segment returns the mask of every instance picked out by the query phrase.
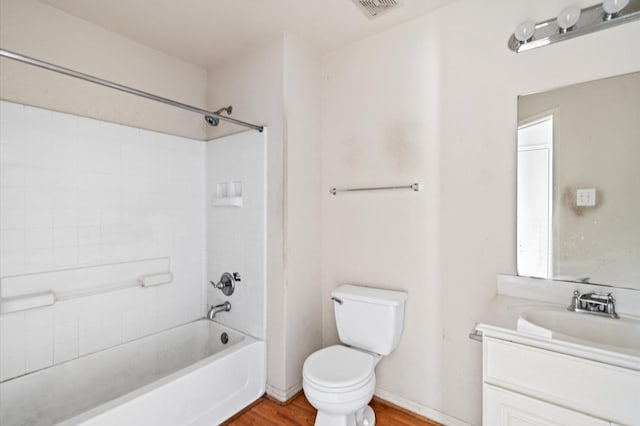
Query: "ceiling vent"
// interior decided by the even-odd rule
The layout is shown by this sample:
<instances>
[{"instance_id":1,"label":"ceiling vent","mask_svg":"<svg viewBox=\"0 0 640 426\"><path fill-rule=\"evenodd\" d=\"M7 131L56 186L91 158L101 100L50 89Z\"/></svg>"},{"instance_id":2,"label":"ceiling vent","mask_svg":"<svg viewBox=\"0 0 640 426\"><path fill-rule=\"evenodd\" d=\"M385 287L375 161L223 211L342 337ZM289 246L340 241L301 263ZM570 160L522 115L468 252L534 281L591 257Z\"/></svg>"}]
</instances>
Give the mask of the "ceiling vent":
<instances>
[{"instance_id":1,"label":"ceiling vent","mask_svg":"<svg viewBox=\"0 0 640 426\"><path fill-rule=\"evenodd\" d=\"M398 0L352 0L363 12L367 17L372 18L378 16L384 12L392 9L400 5Z\"/></svg>"}]
</instances>

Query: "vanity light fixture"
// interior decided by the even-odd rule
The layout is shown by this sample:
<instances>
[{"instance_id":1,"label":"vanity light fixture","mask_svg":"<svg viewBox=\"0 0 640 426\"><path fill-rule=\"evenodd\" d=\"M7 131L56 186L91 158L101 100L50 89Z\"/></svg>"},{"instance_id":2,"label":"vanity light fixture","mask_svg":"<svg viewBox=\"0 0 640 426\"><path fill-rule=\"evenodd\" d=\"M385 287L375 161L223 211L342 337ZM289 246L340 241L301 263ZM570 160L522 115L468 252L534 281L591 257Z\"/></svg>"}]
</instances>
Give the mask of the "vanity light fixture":
<instances>
[{"instance_id":1,"label":"vanity light fixture","mask_svg":"<svg viewBox=\"0 0 640 426\"><path fill-rule=\"evenodd\" d=\"M603 3L603 8L605 12L605 20L609 20L617 16L628 4L630 0L605 0Z\"/></svg>"},{"instance_id":2,"label":"vanity light fixture","mask_svg":"<svg viewBox=\"0 0 640 426\"><path fill-rule=\"evenodd\" d=\"M557 20L557 24L560 29L560 33L565 33L573 29L579 19L581 14L581 10L576 7L570 7L565 9L558 15Z\"/></svg>"},{"instance_id":3,"label":"vanity light fixture","mask_svg":"<svg viewBox=\"0 0 640 426\"><path fill-rule=\"evenodd\" d=\"M604 2L584 9L576 7L570 7L563 10L557 17L535 24L529 21L521 22L515 29L508 42L508 48L517 53L569 39L633 21L640 20L640 0L604 0Z\"/></svg>"},{"instance_id":4,"label":"vanity light fixture","mask_svg":"<svg viewBox=\"0 0 640 426\"><path fill-rule=\"evenodd\" d=\"M514 37L521 43L526 43L532 39L535 31L535 23L529 21L525 21L517 26L515 30Z\"/></svg>"}]
</instances>

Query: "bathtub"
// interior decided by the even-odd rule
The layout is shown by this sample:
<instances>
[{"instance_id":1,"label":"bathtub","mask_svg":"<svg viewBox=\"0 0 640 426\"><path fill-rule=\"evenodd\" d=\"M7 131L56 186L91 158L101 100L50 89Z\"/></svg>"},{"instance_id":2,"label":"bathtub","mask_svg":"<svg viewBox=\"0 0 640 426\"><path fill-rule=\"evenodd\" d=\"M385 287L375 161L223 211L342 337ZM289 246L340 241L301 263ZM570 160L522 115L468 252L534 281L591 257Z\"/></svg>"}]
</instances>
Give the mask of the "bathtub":
<instances>
[{"instance_id":1,"label":"bathtub","mask_svg":"<svg viewBox=\"0 0 640 426\"><path fill-rule=\"evenodd\" d=\"M16 425L209 425L219 424L262 396L265 392L266 374L266 356L265 343L208 320L199 320L4 382L0 386L0 422L3 426ZM228 338L227 344L223 343L223 332Z\"/></svg>"}]
</instances>

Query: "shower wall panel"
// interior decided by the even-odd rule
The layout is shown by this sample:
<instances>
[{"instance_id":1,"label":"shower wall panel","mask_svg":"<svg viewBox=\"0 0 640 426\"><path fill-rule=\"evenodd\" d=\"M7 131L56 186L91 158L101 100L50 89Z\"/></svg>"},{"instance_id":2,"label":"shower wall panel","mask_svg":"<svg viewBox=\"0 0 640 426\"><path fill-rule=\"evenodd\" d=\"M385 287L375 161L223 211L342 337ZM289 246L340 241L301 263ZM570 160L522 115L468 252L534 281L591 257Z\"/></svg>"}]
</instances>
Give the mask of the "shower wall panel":
<instances>
[{"instance_id":1,"label":"shower wall panel","mask_svg":"<svg viewBox=\"0 0 640 426\"><path fill-rule=\"evenodd\" d=\"M170 284L147 289L135 288L59 301L52 306L0 315L1 380L65 361L201 317L203 312L202 283L204 267L204 173L205 143L198 141L8 102L0 100L0 277L40 273L63 269L83 268L133 260L168 257L173 280Z\"/></svg>"},{"instance_id":2,"label":"shower wall panel","mask_svg":"<svg viewBox=\"0 0 640 426\"><path fill-rule=\"evenodd\" d=\"M232 295L227 297L219 290L207 285L207 302L214 305L229 301L232 306L231 312L221 312L215 317L217 321L260 339L266 339L265 305L266 283L266 151L267 138L265 133L248 131L207 142L207 278L217 282L224 272L240 272L241 279ZM235 193L221 193L220 187Z\"/></svg>"}]
</instances>

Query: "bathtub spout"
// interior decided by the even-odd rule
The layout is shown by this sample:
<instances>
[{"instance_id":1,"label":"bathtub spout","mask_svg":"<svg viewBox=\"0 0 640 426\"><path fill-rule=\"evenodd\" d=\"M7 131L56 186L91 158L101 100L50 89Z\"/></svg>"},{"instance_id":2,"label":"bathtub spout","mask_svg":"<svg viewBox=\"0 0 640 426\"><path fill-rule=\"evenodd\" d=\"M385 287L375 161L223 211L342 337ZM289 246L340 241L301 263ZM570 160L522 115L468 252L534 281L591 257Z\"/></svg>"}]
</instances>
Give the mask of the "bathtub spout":
<instances>
[{"instance_id":1,"label":"bathtub spout","mask_svg":"<svg viewBox=\"0 0 640 426\"><path fill-rule=\"evenodd\" d=\"M207 313L207 318L211 320L215 318L216 314L220 312L229 312L231 309L231 305L229 301L226 302L218 305L211 305Z\"/></svg>"}]
</instances>

